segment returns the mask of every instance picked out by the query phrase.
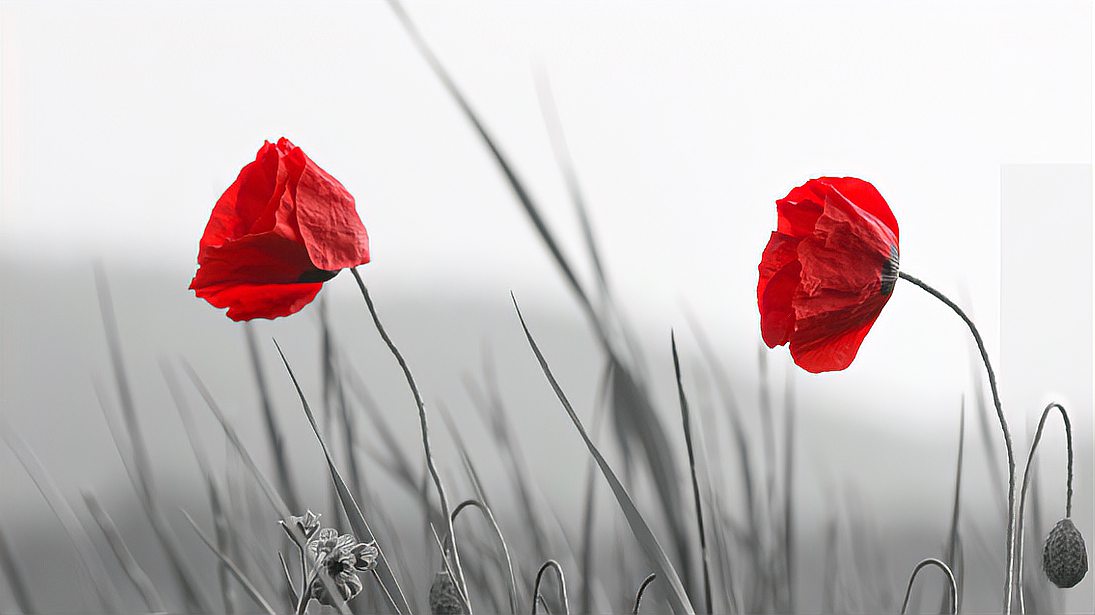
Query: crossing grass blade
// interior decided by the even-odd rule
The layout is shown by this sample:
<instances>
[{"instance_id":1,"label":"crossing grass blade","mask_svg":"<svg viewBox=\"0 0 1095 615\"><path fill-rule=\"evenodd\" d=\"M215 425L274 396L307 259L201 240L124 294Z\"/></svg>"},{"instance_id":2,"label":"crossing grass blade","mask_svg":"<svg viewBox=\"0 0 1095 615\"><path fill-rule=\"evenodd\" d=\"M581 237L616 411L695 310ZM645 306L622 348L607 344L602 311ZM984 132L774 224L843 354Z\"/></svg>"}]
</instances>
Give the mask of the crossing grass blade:
<instances>
[{"instance_id":1,"label":"crossing grass blade","mask_svg":"<svg viewBox=\"0 0 1095 615\"><path fill-rule=\"evenodd\" d=\"M957 564L957 559L959 547L959 527L961 484L964 455L965 415L965 399L963 395L960 406L960 419L954 493L950 528L948 534L948 541L945 554L945 561L950 567L954 573L958 590L957 595L957 603L954 609L959 610L961 606L962 570ZM946 608L946 595L940 607L940 612L944 612Z\"/></svg>"},{"instance_id":2,"label":"crossing grass blade","mask_svg":"<svg viewBox=\"0 0 1095 615\"><path fill-rule=\"evenodd\" d=\"M77 551L79 562L90 578L95 592L105 612L115 613L124 611L121 598L98 552L72 509L32 449L4 423L0 422L0 434L25 470L51 510L60 522L65 532Z\"/></svg>"},{"instance_id":3,"label":"crossing grass blade","mask_svg":"<svg viewBox=\"0 0 1095 615\"><path fill-rule=\"evenodd\" d=\"M362 541L373 541L375 537L358 504L337 468L328 447L321 434L313 413L284 353L275 339L274 343L296 390L304 411L323 452L345 514L356 536ZM385 591L390 593L389 583L394 586L400 602L394 605L399 613L411 613L412 611L392 568L385 555L383 547L378 540L377 545L381 566L377 567L384 573L381 577Z\"/></svg>"},{"instance_id":4,"label":"crossing grass blade","mask_svg":"<svg viewBox=\"0 0 1095 615\"><path fill-rule=\"evenodd\" d=\"M701 552L705 606L705 613L713 613L710 573L709 569L707 543L702 504L696 470L696 466L689 406L681 379L681 368L674 334L671 333L671 346L676 382L684 432L697 520L697 527Z\"/></svg>"},{"instance_id":5,"label":"crossing grass blade","mask_svg":"<svg viewBox=\"0 0 1095 615\"><path fill-rule=\"evenodd\" d=\"M276 420L275 412L252 323L246 321L243 327L257 389L260 399L268 442L274 459L279 487L289 508L293 510L301 510L300 504L292 478L284 438Z\"/></svg>"},{"instance_id":6,"label":"crossing grass blade","mask_svg":"<svg viewBox=\"0 0 1095 615\"><path fill-rule=\"evenodd\" d=\"M545 359L528 328L514 296L514 305L524 332L542 370L563 407L582 438L587 448L596 461L614 494L636 539L646 555L655 565L668 586L668 597L674 612L681 614L695 615L695 611L691 604L679 577L651 529L639 511L625 488L589 436L562 389L554 377Z\"/></svg>"},{"instance_id":7,"label":"crossing grass blade","mask_svg":"<svg viewBox=\"0 0 1095 615\"><path fill-rule=\"evenodd\" d=\"M167 612L164 604L150 578L134 557L111 518L92 493L85 491L82 495L89 512L99 528L123 570L141 596L146 606L151 612L160 613Z\"/></svg>"},{"instance_id":8,"label":"crossing grass blade","mask_svg":"<svg viewBox=\"0 0 1095 615\"><path fill-rule=\"evenodd\" d=\"M11 589L17 606L21 612L29 614L39 612L33 601L29 590L17 563L13 550L0 527L0 569L2 569Z\"/></svg>"},{"instance_id":9,"label":"crossing grass blade","mask_svg":"<svg viewBox=\"0 0 1095 615\"><path fill-rule=\"evenodd\" d=\"M176 374L167 361L161 361L160 367L193 454L205 484L214 524L216 543L219 550L225 553L229 553L230 531L220 486L210 464L185 396L177 380ZM221 590L223 607L227 615L231 615L235 612L232 588L228 579L230 572L225 563L221 562L218 565L218 580Z\"/></svg>"},{"instance_id":10,"label":"crossing grass blade","mask_svg":"<svg viewBox=\"0 0 1095 615\"><path fill-rule=\"evenodd\" d=\"M182 511L187 520L202 541L227 567L232 573L248 595L267 615L277 615L275 611L234 561L214 545L212 541L205 535L197 524L186 511Z\"/></svg>"},{"instance_id":11,"label":"crossing grass blade","mask_svg":"<svg viewBox=\"0 0 1095 615\"><path fill-rule=\"evenodd\" d=\"M190 609L202 612L212 612L212 605L198 589L199 583L183 557L181 547L159 503L160 498L155 485L151 460L139 423L137 411L122 353L121 339L109 286L104 272L101 267L96 267L95 274L101 314L118 392L123 421L128 437L137 491L146 514L161 545Z\"/></svg>"}]
</instances>

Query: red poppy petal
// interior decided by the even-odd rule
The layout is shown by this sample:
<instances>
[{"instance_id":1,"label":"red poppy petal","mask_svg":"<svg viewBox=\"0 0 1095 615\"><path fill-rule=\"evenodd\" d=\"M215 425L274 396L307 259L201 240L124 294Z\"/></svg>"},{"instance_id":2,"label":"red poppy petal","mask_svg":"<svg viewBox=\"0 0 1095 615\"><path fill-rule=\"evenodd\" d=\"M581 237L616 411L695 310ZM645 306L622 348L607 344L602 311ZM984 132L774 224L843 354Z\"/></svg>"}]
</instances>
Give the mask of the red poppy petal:
<instances>
[{"instance_id":1,"label":"red poppy petal","mask_svg":"<svg viewBox=\"0 0 1095 615\"><path fill-rule=\"evenodd\" d=\"M801 266L796 260L780 270L770 279L758 301L761 314L761 332L764 341L769 348L788 343L796 326L795 313L792 301L796 289L800 282Z\"/></svg>"},{"instance_id":2,"label":"red poppy petal","mask_svg":"<svg viewBox=\"0 0 1095 615\"><path fill-rule=\"evenodd\" d=\"M244 166L233 183L218 200L212 212L200 242L200 246L221 245L251 232L251 228L267 209L271 195L277 183L279 157L275 147L266 141L258 153L254 161Z\"/></svg>"},{"instance_id":3,"label":"red poppy petal","mask_svg":"<svg viewBox=\"0 0 1095 615\"><path fill-rule=\"evenodd\" d=\"M805 184L792 189L787 196L776 201L778 218L777 231L794 237L804 237L811 234L815 224L822 211L822 205L824 201L824 194L819 191L815 181L811 180Z\"/></svg>"},{"instance_id":4,"label":"red poppy petal","mask_svg":"<svg viewBox=\"0 0 1095 615\"><path fill-rule=\"evenodd\" d=\"M201 251L198 258L199 268L191 285L192 289L208 286L233 283L294 283L316 270L303 246L274 233L250 235L220 246L208 246Z\"/></svg>"},{"instance_id":5,"label":"red poppy petal","mask_svg":"<svg viewBox=\"0 0 1095 615\"><path fill-rule=\"evenodd\" d=\"M319 273L309 259L304 247L274 233L251 235L224 245L205 247L199 255L199 268L190 286L196 294L218 308L229 308L228 316L234 320L249 320L255 318L273 318L297 312L311 301L323 285L312 277Z\"/></svg>"},{"instance_id":6,"label":"red poppy petal","mask_svg":"<svg viewBox=\"0 0 1095 615\"><path fill-rule=\"evenodd\" d=\"M322 288L322 283L311 283L279 284L255 284L241 283L207 286L196 290L196 294L218 308L228 308L227 316L236 321L245 321L259 318L270 319L290 315L299 311L312 301Z\"/></svg>"},{"instance_id":7,"label":"red poppy petal","mask_svg":"<svg viewBox=\"0 0 1095 615\"><path fill-rule=\"evenodd\" d=\"M764 294L765 288L771 278L779 271L798 258L797 253L797 246L800 240L796 238L777 232L772 232L769 241L762 254L762 258L758 268L759 273L758 292L758 301Z\"/></svg>"},{"instance_id":8,"label":"red poppy petal","mask_svg":"<svg viewBox=\"0 0 1095 615\"><path fill-rule=\"evenodd\" d=\"M883 224L893 235L894 239L893 243L897 246L899 239L899 229L898 224L888 204L876 188L870 183L864 180L852 177L837 178L833 177L825 177L817 180L829 186L844 198L845 202L866 212Z\"/></svg>"},{"instance_id":9,"label":"red poppy petal","mask_svg":"<svg viewBox=\"0 0 1095 615\"><path fill-rule=\"evenodd\" d=\"M777 232L773 232L763 254L759 267L759 278L757 294L761 321L762 338L770 348L786 343L794 327L794 314L792 299L800 278L800 266L797 260L797 245L800 240Z\"/></svg>"},{"instance_id":10,"label":"red poppy petal","mask_svg":"<svg viewBox=\"0 0 1095 615\"><path fill-rule=\"evenodd\" d=\"M886 237L879 236L874 227L861 224L849 213L837 207L829 207L818 221L815 235L798 242L797 257L802 266L802 281L799 294L795 296L796 316L800 319L861 304L881 294L883 268L890 258L890 247L887 230Z\"/></svg>"},{"instance_id":11,"label":"red poppy petal","mask_svg":"<svg viewBox=\"0 0 1095 615\"><path fill-rule=\"evenodd\" d=\"M791 336L789 348L794 362L805 370L814 373L843 370L849 366L854 359L865 337L877 318L877 311L873 318L856 328L839 330L827 335L811 337L818 332L807 328L798 330Z\"/></svg>"},{"instance_id":12,"label":"red poppy petal","mask_svg":"<svg viewBox=\"0 0 1095 615\"><path fill-rule=\"evenodd\" d=\"M301 236L313 264L320 269L332 271L364 264L370 261L368 235L357 213L353 197L338 181L319 167L296 149L291 155L300 155L304 160L304 169L298 181L295 197L296 203L296 218Z\"/></svg>"}]
</instances>

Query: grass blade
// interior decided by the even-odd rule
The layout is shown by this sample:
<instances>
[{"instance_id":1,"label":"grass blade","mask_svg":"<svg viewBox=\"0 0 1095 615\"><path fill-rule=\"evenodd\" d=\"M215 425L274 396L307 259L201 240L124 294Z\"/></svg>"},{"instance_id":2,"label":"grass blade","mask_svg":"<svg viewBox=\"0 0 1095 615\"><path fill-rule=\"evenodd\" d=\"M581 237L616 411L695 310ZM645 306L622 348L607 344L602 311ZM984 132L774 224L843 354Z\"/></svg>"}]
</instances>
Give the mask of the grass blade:
<instances>
[{"instance_id":1,"label":"grass blade","mask_svg":"<svg viewBox=\"0 0 1095 615\"><path fill-rule=\"evenodd\" d=\"M19 568L12 548L6 539L0 527L0 564L7 579L17 606L22 613L28 614L40 612L35 607L24 578Z\"/></svg>"},{"instance_id":2,"label":"grass blade","mask_svg":"<svg viewBox=\"0 0 1095 615\"><path fill-rule=\"evenodd\" d=\"M583 584L581 598L581 613L593 613L593 586L596 575L594 568L594 521L596 496L596 469L594 460L591 458L586 469L583 507L581 569L583 576ZM598 395L594 405L592 436L594 442L598 442L606 413L604 409L610 378L611 364L606 364L598 389Z\"/></svg>"},{"instance_id":3,"label":"grass blade","mask_svg":"<svg viewBox=\"0 0 1095 615\"><path fill-rule=\"evenodd\" d=\"M785 409L784 453L783 500L784 525L783 530L783 558L785 567L786 607L787 612L795 612L794 567L794 511L793 506L794 484L794 453L796 409L795 405L793 372L789 371L786 376L784 405Z\"/></svg>"},{"instance_id":4,"label":"grass blade","mask_svg":"<svg viewBox=\"0 0 1095 615\"><path fill-rule=\"evenodd\" d=\"M280 489L289 508L297 511L302 510L299 501L291 476L290 467L283 438L275 417L275 413L252 324L246 321L243 327L252 364L257 388L260 398L268 441L274 460Z\"/></svg>"},{"instance_id":5,"label":"grass blade","mask_svg":"<svg viewBox=\"0 0 1095 615\"><path fill-rule=\"evenodd\" d=\"M945 561L955 572L956 585L959 590L957 594L959 602L955 607L958 611L961 607L961 599L962 571L956 561L958 549L961 484L964 453L965 413L965 399L963 395L960 406L960 422L954 493L950 528L948 534L948 542L945 557ZM946 595L940 607L940 613L946 609Z\"/></svg>"},{"instance_id":6,"label":"grass blade","mask_svg":"<svg viewBox=\"0 0 1095 615\"><path fill-rule=\"evenodd\" d=\"M26 471L51 510L60 522L64 530L76 549L81 566L88 574L101 605L106 612L123 612L121 598L105 567L104 563L76 515L32 449L5 425L0 423L0 433Z\"/></svg>"},{"instance_id":7,"label":"grass blade","mask_svg":"<svg viewBox=\"0 0 1095 615\"><path fill-rule=\"evenodd\" d=\"M182 511L186 518L202 541L229 569L248 595L267 615L276 615L275 611L236 564L226 554L219 550L201 530L197 524L186 511Z\"/></svg>"},{"instance_id":8,"label":"grass blade","mask_svg":"<svg viewBox=\"0 0 1095 615\"><path fill-rule=\"evenodd\" d=\"M289 374L301 402L303 409L323 451L342 506L353 531L359 539L367 542L376 539L360 508L338 470L331 455L328 447L321 434L313 414L296 377L279 345L274 341L283 363ZM394 585L402 603L394 605L399 613L412 613L410 607L384 553L382 546L377 541L377 547L382 568ZM389 591L385 582L385 592Z\"/></svg>"},{"instance_id":9,"label":"grass blade","mask_svg":"<svg viewBox=\"0 0 1095 615\"><path fill-rule=\"evenodd\" d=\"M97 266L95 273L101 313L119 396L125 427L128 434L139 496L156 535L165 553L184 596L189 609L209 613L213 607L198 590L198 582L186 563L176 537L159 505L159 500L151 471L152 463L139 426L138 416L124 363L121 346L121 340L109 287L103 270Z\"/></svg>"},{"instance_id":10,"label":"grass blade","mask_svg":"<svg viewBox=\"0 0 1095 615\"><path fill-rule=\"evenodd\" d=\"M669 452L668 442L649 396L639 385L632 366L625 364L613 346L608 326L600 319L588 296L543 218L540 208L533 200L525 185L456 84L427 43L399 0L389 0L389 4L416 47L488 148L511 188L578 300L601 344L616 366L620 390L627 394L629 404L617 403L614 408L618 441L626 447L630 438L636 438L640 443L673 534L681 565L687 575L689 565L683 520L680 514L676 461ZM633 353L638 347L631 345Z\"/></svg>"},{"instance_id":11,"label":"grass blade","mask_svg":"<svg viewBox=\"0 0 1095 615\"><path fill-rule=\"evenodd\" d=\"M166 361L161 361L161 369L196 461L205 483L214 524L216 542L218 549L225 553L229 553L231 537L225 512L225 506L218 482L210 464L188 404L174 372ZM232 615L234 611L233 593L228 578L230 571L222 561L218 567L218 581L221 588L222 602L226 615Z\"/></svg>"},{"instance_id":12,"label":"grass blade","mask_svg":"<svg viewBox=\"0 0 1095 615\"><path fill-rule=\"evenodd\" d=\"M694 499L701 552L705 606L705 613L713 613L711 586L703 511L696 471L695 456L692 437L689 407L682 384L680 363L674 334L671 333L671 343L672 355L688 458Z\"/></svg>"},{"instance_id":13,"label":"grass blade","mask_svg":"<svg viewBox=\"0 0 1095 615\"><path fill-rule=\"evenodd\" d=\"M552 373L545 359L531 334L514 297L514 304L524 332L542 370L562 405L581 436L587 448L596 461L614 494L639 544L647 556L656 566L669 588L668 597L675 612L691 615L695 613L679 577L657 539L637 508L627 491L589 436L576 413Z\"/></svg>"},{"instance_id":14,"label":"grass blade","mask_svg":"<svg viewBox=\"0 0 1095 615\"><path fill-rule=\"evenodd\" d=\"M199 393L220 424L227 438L245 466L253 477L271 506L281 519L289 518L291 512L285 501L274 486L265 476L249 453L236 432L203 382L191 366L184 360L182 364L183 368Z\"/></svg>"},{"instance_id":15,"label":"grass blade","mask_svg":"<svg viewBox=\"0 0 1095 615\"><path fill-rule=\"evenodd\" d=\"M126 545L111 518L92 493L85 491L82 495L92 517L98 526L122 568L141 596L149 610L158 613L165 613L166 609L150 578L136 560Z\"/></svg>"}]
</instances>

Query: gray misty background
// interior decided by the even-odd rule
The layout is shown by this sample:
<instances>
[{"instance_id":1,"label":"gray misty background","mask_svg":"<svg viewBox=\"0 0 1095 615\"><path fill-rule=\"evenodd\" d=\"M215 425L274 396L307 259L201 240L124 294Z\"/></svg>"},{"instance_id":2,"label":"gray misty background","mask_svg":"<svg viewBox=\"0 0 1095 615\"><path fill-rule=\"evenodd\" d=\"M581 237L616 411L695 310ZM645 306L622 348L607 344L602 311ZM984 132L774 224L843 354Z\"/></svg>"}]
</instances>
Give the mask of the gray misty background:
<instances>
[{"instance_id":1,"label":"gray misty background","mask_svg":"<svg viewBox=\"0 0 1095 615\"><path fill-rule=\"evenodd\" d=\"M812 176L847 173L871 180L887 198L902 228L902 267L948 293L970 311L986 338L1022 458L1044 403L1056 399L1071 411L1078 459L1074 519L1090 544L1093 538L1091 117L1092 13L1089 2L999 6L975 3L722 5L413 2L407 8L542 203L549 224L589 285L594 279L539 109L536 74L550 83L615 295L641 339L665 426L684 463L668 344L671 328L679 337L687 385L701 415L719 413L688 316L694 315L727 368L748 425L758 431L759 357L766 359L778 408L792 387L798 415L795 461L800 594L805 604L822 591L822 529L831 515L860 517L864 537L887 546L884 577L897 593L915 560L940 553L949 521L960 405L967 401L967 451L962 500L968 556L994 562L1002 556L999 511L973 401L984 377L971 366L973 346L957 317L918 290L901 283L849 370L815 377L793 367L785 349L767 350L760 341L755 300L756 264L775 220L774 200ZM3 424L29 442L66 495L91 488L136 536L148 532L97 402L94 383L112 384L92 270L100 262L110 281L133 386L159 479L179 506L202 497L199 476L161 376L160 360L192 362L250 443L265 454L260 412L242 329L186 290L208 210L264 140L286 135L350 189L372 239L373 262L362 269L380 311L432 405L452 414L488 482L503 484L507 473L463 383L494 364L513 424L544 501L569 531L580 519L587 455L524 342L508 293L514 292L564 388L583 417L591 416L603 358L568 288L478 138L419 57L385 3L4 3L0 15L0 402ZM77 612L87 588L52 515L9 450L0 447L0 522L52 612ZM289 455L317 510L326 507L328 476L269 338L277 338L315 398L321 389L318 301L294 318L255 323ZM393 425L400 446L420 458L417 421L402 376L373 329L350 277L343 273L323 290L339 343ZM1052 422L1039 449L1040 500L1047 519L1063 515L1063 436ZM996 608L997 565L966 570L970 611ZM452 438L436 416L438 456L449 476L462 472ZM218 468L225 464L223 437L211 416L197 413ZM1094 599L1091 576L1061 599L1070 611L1088 611ZM378 467L376 485L394 512L410 503ZM598 519L605 545L616 540L612 503L602 496ZM502 523L521 524L511 498L496 497ZM999 436L990 420L991 461L1002 464ZM709 434L708 448L730 448L730 439ZM155 562L156 546L147 543L135 554ZM9 608L6 585L0 584L0 611ZM372 451L385 450L365 425Z\"/></svg>"}]
</instances>

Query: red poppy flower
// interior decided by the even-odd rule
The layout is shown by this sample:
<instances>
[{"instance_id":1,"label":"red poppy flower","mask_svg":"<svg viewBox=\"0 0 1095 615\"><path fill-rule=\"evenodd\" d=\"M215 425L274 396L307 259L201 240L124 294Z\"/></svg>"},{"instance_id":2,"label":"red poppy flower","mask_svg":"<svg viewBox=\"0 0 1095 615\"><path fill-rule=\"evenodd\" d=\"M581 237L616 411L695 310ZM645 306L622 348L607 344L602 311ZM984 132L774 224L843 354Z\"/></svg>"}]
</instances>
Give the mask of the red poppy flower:
<instances>
[{"instance_id":1,"label":"red poppy flower","mask_svg":"<svg viewBox=\"0 0 1095 615\"><path fill-rule=\"evenodd\" d=\"M808 371L816 373L844 369L852 362L865 336L890 297L898 276L899 250L899 227L888 205L873 185L861 179L825 177L808 181L777 202L778 223L763 253L759 268L758 298L762 337L770 348L788 343L795 363Z\"/></svg>"},{"instance_id":2,"label":"red poppy flower","mask_svg":"<svg viewBox=\"0 0 1095 615\"><path fill-rule=\"evenodd\" d=\"M217 308L228 308L227 317L237 321L264 318L270 319L295 313L314 299L325 281L332 278L341 269L367 263L370 259L367 233L356 211L354 198L338 181L318 166L287 139L281 138L276 145L266 142L253 161L244 167L237 178L216 203L199 245L198 270L189 288Z\"/></svg>"}]
</instances>

